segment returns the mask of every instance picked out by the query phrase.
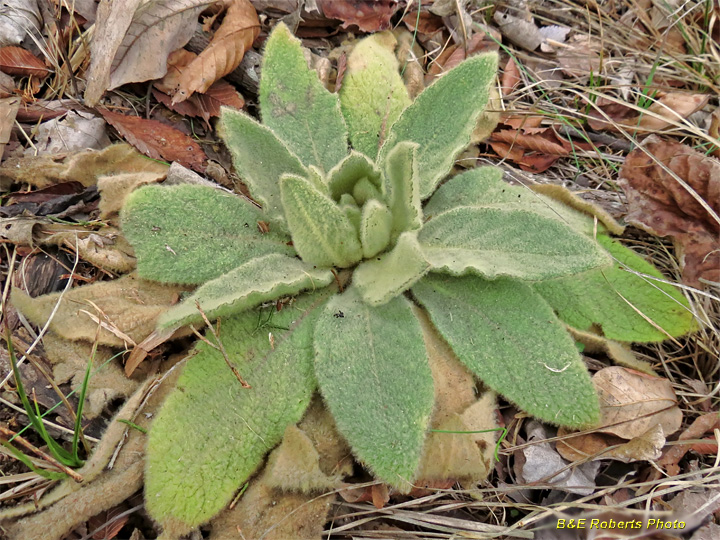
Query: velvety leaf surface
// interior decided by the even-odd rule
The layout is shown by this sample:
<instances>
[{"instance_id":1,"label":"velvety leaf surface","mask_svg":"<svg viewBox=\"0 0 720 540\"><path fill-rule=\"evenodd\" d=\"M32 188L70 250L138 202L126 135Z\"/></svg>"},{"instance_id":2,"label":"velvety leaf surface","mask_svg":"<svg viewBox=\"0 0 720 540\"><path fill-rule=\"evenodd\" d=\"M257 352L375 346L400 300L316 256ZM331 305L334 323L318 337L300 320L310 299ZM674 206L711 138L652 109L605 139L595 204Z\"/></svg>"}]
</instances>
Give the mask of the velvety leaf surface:
<instances>
[{"instance_id":1,"label":"velvety leaf surface","mask_svg":"<svg viewBox=\"0 0 720 540\"><path fill-rule=\"evenodd\" d=\"M409 142L400 142L388 155L385 165L385 175L387 196L393 217L393 226L392 233L394 239L403 232L418 229L422 226L423 215L421 206L416 155L417 145Z\"/></svg>"},{"instance_id":2,"label":"velvety leaf surface","mask_svg":"<svg viewBox=\"0 0 720 540\"><path fill-rule=\"evenodd\" d=\"M221 115L220 133L232 155L235 168L242 180L248 187L254 199L260 203L269 218L277 223L284 225L285 221L280 196L280 177L287 173L303 176L307 173L299 160L269 128L262 125L244 113L223 107Z\"/></svg>"},{"instance_id":3,"label":"velvety leaf surface","mask_svg":"<svg viewBox=\"0 0 720 540\"><path fill-rule=\"evenodd\" d=\"M443 213L427 222L419 233L419 240L427 259L435 270L457 275L473 271L491 279L500 276L508 276L528 280L539 280L571 274L611 263L607 253L592 240L576 232L558 220L544 217L532 211L501 207L468 207L462 206Z\"/></svg>"},{"instance_id":4,"label":"velvety leaf surface","mask_svg":"<svg viewBox=\"0 0 720 540\"><path fill-rule=\"evenodd\" d=\"M265 217L262 212L246 201L212 188L188 185L168 187L154 186L143 187L130 195L121 215L123 232L133 246L138 260L138 272L142 277L160 282L198 284L220 276L254 257L271 253L294 254L294 250L287 245L288 237L272 232L264 234L259 231L257 222Z\"/></svg>"},{"instance_id":5,"label":"velvety leaf surface","mask_svg":"<svg viewBox=\"0 0 720 540\"><path fill-rule=\"evenodd\" d=\"M372 35L360 41L355 47L347 59L347 67L340 92L340 101L343 114L348 126L350 141L354 149L374 159L377 155L383 136L411 101L399 71L398 61L393 51L396 44L395 38L389 33Z\"/></svg>"},{"instance_id":6,"label":"velvety leaf surface","mask_svg":"<svg viewBox=\"0 0 720 540\"><path fill-rule=\"evenodd\" d=\"M314 338L316 354L315 368L319 386L340 431L348 441L357 457L369 467L378 478L402 490L409 490L420 460L423 442L433 406L433 383L419 323L405 298L399 297L380 307L371 307L364 303L352 288L329 301L317 323Z\"/></svg>"},{"instance_id":7,"label":"velvety leaf surface","mask_svg":"<svg viewBox=\"0 0 720 540\"><path fill-rule=\"evenodd\" d=\"M270 310L274 347L270 343L263 321L268 315L254 311L223 321L220 337L230 360L251 388L243 388L226 363L219 351L201 342L196 346L197 354L189 360L180 377L175 391L170 395L152 424L147 449L146 506L152 517L161 523L180 522L189 526L196 526L207 521L225 507L241 484L254 472L266 452L280 441L287 426L299 421L309 403L315 386L312 370L312 330L319 308L327 298L326 295L305 295L278 313L273 306Z\"/></svg>"},{"instance_id":8,"label":"velvety leaf surface","mask_svg":"<svg viewBox=\"0 0 720 540\"><path fill-rule=\"evenodd\" d=\"M278 24L267 41L262 69L259 98L263 123L273 129L278 136L300 159L305 166L314 165L324 172L328 171L347 155L347 129L341 113L338 96L327 91L319 80L316 72L308 67L299 40L295 38L285 24Z\"/></svg>"},{"instance_id":9,"label":"velvety leaf surface","mask_svg":"<svg viewBox=\"0 0 720 540\"><path fill-rule=\"evenodd\" d=\"M343 194L352 194L354 185L360 180L365 178L378 187L382 187L381 175L375 164L364 155L355 151L351 151L350 154L334 167L328 174L328 187L331 197L335 200L339 200Z\"/></svg>"},{"instance_id":10,"label":"velvety leaf surface","mask_svg":"<svg viewBox=\"0 0 720 540\"><path fill-rule=\"evenodd\" d=\"M457 155L468 145L478 119L489 99L489 89L497 69L497 54L487 53L468 59L450 71L421 93L411 105L406 108L390 129L387 138L380 151L379 158L382 163L398 142L411 141L419 144L417 156L420 176L420 196L424 199L431 195L439 181L449 172Z\"/></svg>"},{"instance_id":11,"label":"velvety leaf surface","mask_svg":"<svg viewBox=\"0 0 720 540\"><path fill-rule=\"evenodd\" d=\"M589 375L571 338L546 302L527 285L514 280L502 279L490 281L472 276L458 278L428 276L414 286L411 291L427 310L433 323L461 361L486 384L529 413L552 424L576 427L588 426L599 418L599 403Z\"/></svg>"},{"instance_id":12,"label":"velvety leaf surface","mask_svg":"<svg viewBox=\"0 0 720 540\"><path fill-rule=\"evenodd\" d=\"M584 214L553 199L539 194L526 187L510 185L502 180L503 172L499 167L486 166L470 170L454 177L441 186L433 195L425 206L424 211L427 216L435 216L459 206L490 206L506 208L511 204L515 207L528 209L547 217L559 220L575 230L591 236L594 228L594 221L591 216Z\"/></svg>"},{"instance_id":13,"label":"velvety leaf surface","mask_svg":"<svg viewBox=\"0 0 720 540\"><path fill-rule=\"evenodd\" d=\"M356 230L345 214L330 198L319 191L307 180L301 177L286 175L281 180L282 202L293 239L294 247L304 261L314 265L328 267L333 266L348 267L362 259L362 250Z\"/></svg>"},{"instance_id":14,"label":"velvety leaf surface","mask_svg":"<svg viewBox=\"0 0 720 540\"><path fill-rule=\"evenodd\" d=\"M677 288L654 280L641 277L622 269L626 267L640 273L662 279L666 279L658 270L633 251L604 235L599 235L598 240L617 261L609 268L592 270L572 277L545 281L535 284L536 289L556 311L561 319L573 327L586 331L597 324L606 338L628 342L653 342L683 335L695 329L695 323L687 301Z\"/></svg>"},{"instance_id":15,"label":"velvety leaf surface","mask_svg":"<svg viewBox=\"0 0 720 540\"><path fill-rule=\"evenodd\" d=\"M389 245L392 223L392 216L389 209L381 202L376 199L372 199L365 204L362 209L361 220L361 226L359 231L359 235L363 251L363 255L366 259L372 257L384 250Z\"/></svg>"},{"instance_id":16,"label":"velvety leaf surface","mask_svg":"<svg viewBox=\"0 0 720 540\"><path fill-rule=\"evenodd\" d=\"M334 281L333 273L326 270L317 270L296 258L278 254L271 254L255 258L219 277L204 284L179 305L174 307L160 317L157 325L162 328L173 327L204 321L196 305L198 305L210 320L235 314L258 305L263 302L294 294L304 290L320 289Z\"/></svg>"},{"instance_id":17,"label":"velvety leaf surface","mask_svg":"<svg viewBox=\"0 0 720 540\"><path fill-rule=\"evenodd\" d=\"M358 266L353 275L353 282L365 302L372 305L380 305L386 303L406 290L427 273L430 267L417 240L417 233L409 232L402 234L392 250L374 259L364 261Z\"/></svg>"}]
</instances>

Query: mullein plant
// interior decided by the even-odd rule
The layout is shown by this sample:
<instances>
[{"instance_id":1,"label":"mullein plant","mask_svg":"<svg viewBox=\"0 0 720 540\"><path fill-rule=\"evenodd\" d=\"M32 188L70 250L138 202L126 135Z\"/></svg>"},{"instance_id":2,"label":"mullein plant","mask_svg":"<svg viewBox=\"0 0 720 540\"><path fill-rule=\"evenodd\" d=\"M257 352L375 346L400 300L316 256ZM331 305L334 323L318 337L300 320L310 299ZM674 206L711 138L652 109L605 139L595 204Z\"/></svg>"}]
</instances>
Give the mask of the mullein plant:
<instances>
[{"instance_id":1,"label":"mullein plant","mask_svg":"<svg viewBox=\"0 0 720 540\"><path fill-rule=\"evenodd\" d=\"M178 381L150 429L147 451L146 498L148 512L161 523L196 527L222 510L292 424L299 422L317 391L357 460L378 479L403 492L416 480L435 403L433 381L420 318L428 319L456 357L482 383L534 417L556 425L579 428L591 426L599 420L599 401L571 332L601 330L603 337L628 342L658 341L692 331L693 321L686 301L648 262L609 237L618 225L567 197L565 201L503 182L501 169L483 166L448 178L459 153L467 147L490 99L497 68L496 53L476 55L446 73L412 101L404 87L394 55L376 35L358 43L348 60L348 69L339 93L328 92L307 64L299 41L280 23L267 39L259 96L262 123L242 112L224 109L219 130L233 156L235 168L257 204L212 188L192 185L142 187L130 196L121 215L123 231L134 247L141 278L199 286L158 320L158 328L165 331L220 318L219 329L197 344Z\"/></svg>"}]
</instances>

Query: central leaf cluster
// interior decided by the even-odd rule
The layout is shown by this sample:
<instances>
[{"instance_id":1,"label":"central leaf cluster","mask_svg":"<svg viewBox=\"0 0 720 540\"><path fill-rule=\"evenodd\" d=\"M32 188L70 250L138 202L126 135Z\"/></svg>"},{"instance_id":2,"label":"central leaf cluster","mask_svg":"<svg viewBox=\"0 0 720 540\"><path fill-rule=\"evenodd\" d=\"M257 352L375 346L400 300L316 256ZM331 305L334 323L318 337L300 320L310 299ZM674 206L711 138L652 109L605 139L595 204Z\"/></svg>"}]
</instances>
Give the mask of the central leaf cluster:
<instances>
[{"instance_id":1,"label":"central leaf cluster","mask_svg":"<svg viewBox=\"0 0 720 540\"><path fill-rule=\"evenodd\" d=\"M366 38L352 50L340 95L327 91L307 65L300 44L282 24L267 39L260 91L261 123L241 111L223 110L221 130L237 171L261 209L245 200L205 186L146 186L132 193L123 210L123 230L138 256L138 272L144 279L200 285L192 294L161 316L157 325L164 331L223 316L221 344L201 343L154 423L148 445L147 508L161 522L197 525L219 512L291 425L299 421L317 389L356 457L380 479L402 490L418 477L436 397L426 338L432 333L476 377L522 409L546 421L575 428L590 425L599 417L599 404L591 379L565 324L584 330L594 327L639 327L630 339L653 340L665 338L635 311L637 304L677 336L692 328L680 297L665 285L650 302L636 292L646 283L621 269L616 260L647 275L661 275L630 251L608 237L613 222L596 213L599 223L585 209L503 181L501 169L482 166L447 179L457 155L469 144L488 101L497 66L497 54L478 55L459 64L410 102L394 56L381 39ZM254 307L292 295L295 303L275 314L269 334ZM353 269L351 284L341 293L335 285L334 268ZM458 411L452 425L433 425L439 430L472 431ZM232 362L252 388L240 390L226 362ZM617 312L627 314L629 324L613 321ZM269 233L256 227L259 220L271 224ZM203 498L186 497L191 492L213 493Z\"/></svg>"}]
</instances>

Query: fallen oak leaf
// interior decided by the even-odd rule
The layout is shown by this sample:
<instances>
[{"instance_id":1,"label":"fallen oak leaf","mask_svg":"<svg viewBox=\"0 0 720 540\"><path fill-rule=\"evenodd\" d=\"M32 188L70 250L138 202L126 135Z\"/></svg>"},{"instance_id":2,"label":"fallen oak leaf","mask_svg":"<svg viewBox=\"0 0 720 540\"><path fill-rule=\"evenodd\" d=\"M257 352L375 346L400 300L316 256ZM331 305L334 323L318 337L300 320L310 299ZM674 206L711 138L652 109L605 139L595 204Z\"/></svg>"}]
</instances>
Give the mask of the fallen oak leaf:
<instances>
[{"instance_id":1,"label":"fallen oak leaf","mask_svg":"<svg viewBox=\"0 0 720 540\"><path fill-rule=\"evenodd\" d=\"M10 75L27 76L33 76L42 79L49 74L49 70L42 61L30 52L20 47L9 46L0 48L0 70Z\"/></svg>"},{"instance_id":2,"label":"fallen oak leaf","mask_svg":"<svg viewBox=\"0 0 720 540\"><path fill-rule=\"evenodd\" d=\"M102 109L100 113L120 134L128 142L141 152L149 157L170 162L176 161L189 168L202 172L207 157L201 147L189 137L178 130L155 120L146 119L135 116L128 116Z\"/></svg>"},{"instance_id":3,"label":"fallen oak leaf","mask_svg":"<svg viewBox=\"0 0 720 540\"><path fill-rule=\"evenodd\" d=\"M178 85L174 90L172 102L176 103L186 100L195 92L203 93L217 80L234 70L240 63L246 51L250 49L260 30L260 23L255 9L248 0L228 0L231 2L228 7L223 21L205 50L188 64L179 76Z\"/></svg>"},{"instance_id":4,"label":"fallen oak leaf","mask_svg":"<svg viewBox=\"0 0 720 540\"><path fill-rule=\"evenodd\" d=\"M701 286L702 280L720 282L720 218L720 162L681 143L664 140L652 134L644 142L644 151L640 148L633 150L627 157L620 172L619 183L627 195L629 210L626 221L654 235L671 237L678 253L684 282L693 286ZM679 183L672 173L680 178Z\"/></svg>"}]
</instances>

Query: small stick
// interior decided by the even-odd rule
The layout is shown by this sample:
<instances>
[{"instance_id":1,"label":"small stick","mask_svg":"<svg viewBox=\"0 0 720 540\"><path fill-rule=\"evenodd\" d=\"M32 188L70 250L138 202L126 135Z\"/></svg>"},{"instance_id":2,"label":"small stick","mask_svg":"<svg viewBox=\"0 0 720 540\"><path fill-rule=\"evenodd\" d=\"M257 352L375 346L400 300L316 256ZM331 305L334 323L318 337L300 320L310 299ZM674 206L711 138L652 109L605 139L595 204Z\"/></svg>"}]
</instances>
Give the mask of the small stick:
<instances>
[{"instance_id":1,"label":"small stick","mask_svg":"<svg viewBox=\"0 0 720 540\"><path fill-rule=\"evenodd\" d=\"M200 307L199 302L196 300L196 306L210 331L215 338L218 344L217 348L221 353L226 363L230 369L242 386L244 388L251 388L251 385L244 380L237 369L232 365L221 341L214 328L209 321L204 312Z\"/></svg>"},{"instance_id":2,"label":"small stick","mask_svg":"<svg viewBox=\"0 0 720 540\"><path fill-rule=\"evenodd\" d=\"M78 482L82 482L83 478L80 474L64 465L48 454L39 449L21 436L16 434L11 430L0 425L0 431L6 436L15 440L24 447L39 456L53 466Z\"/></svg>"}]
</instances>

